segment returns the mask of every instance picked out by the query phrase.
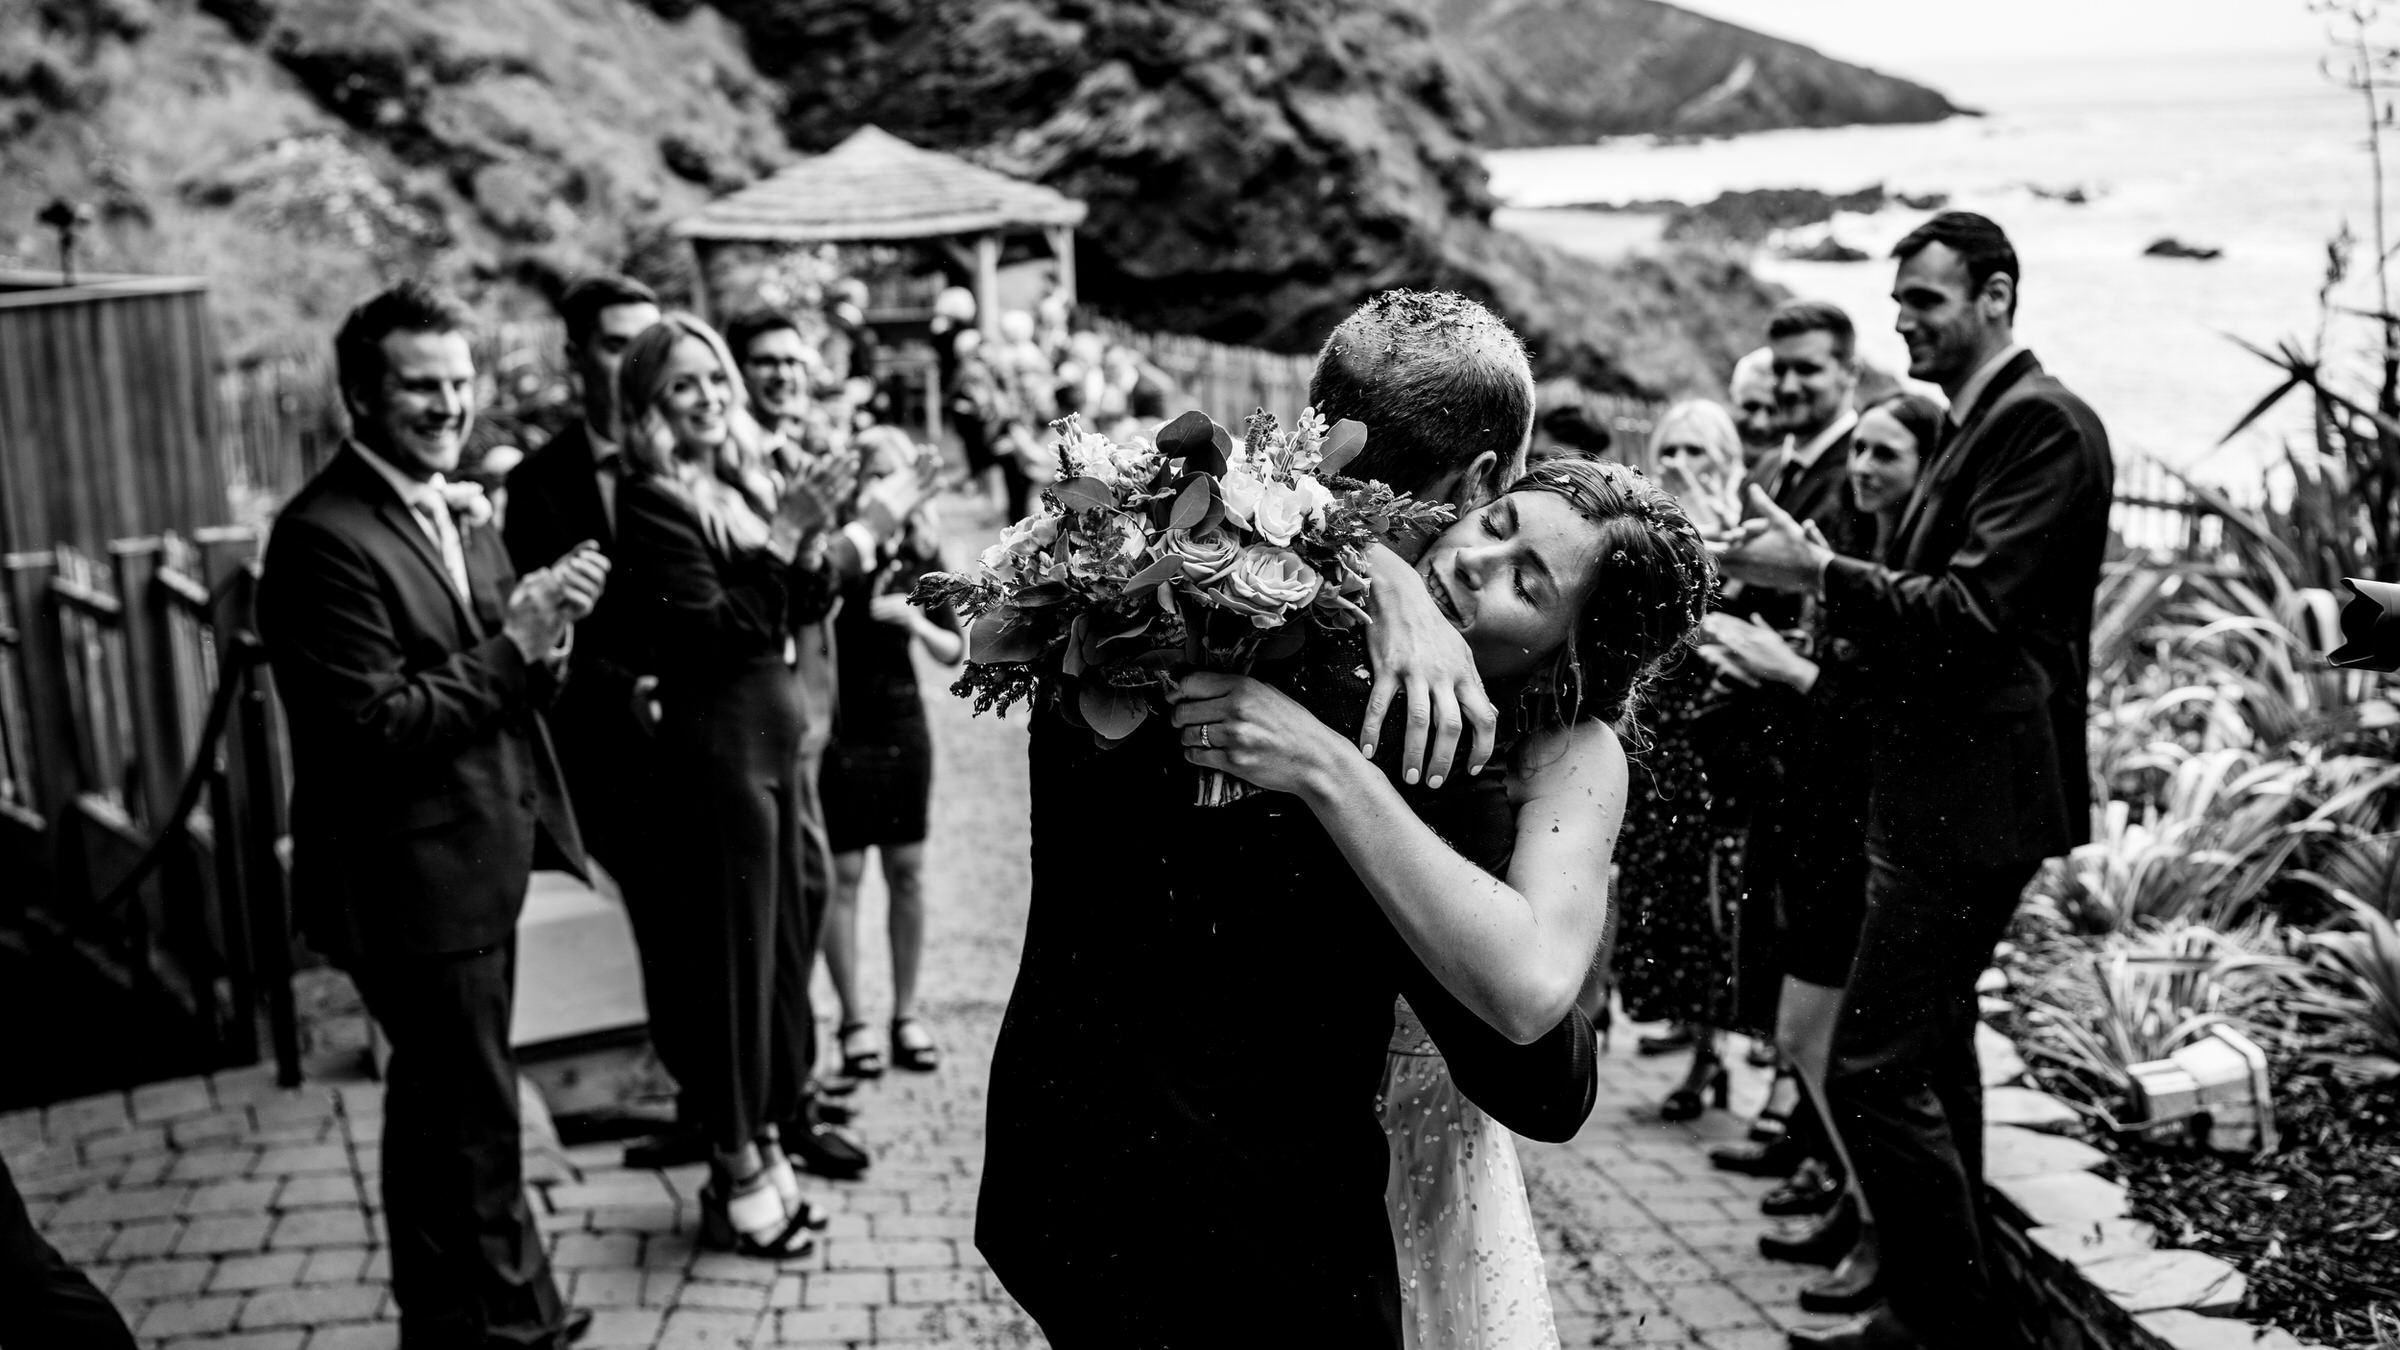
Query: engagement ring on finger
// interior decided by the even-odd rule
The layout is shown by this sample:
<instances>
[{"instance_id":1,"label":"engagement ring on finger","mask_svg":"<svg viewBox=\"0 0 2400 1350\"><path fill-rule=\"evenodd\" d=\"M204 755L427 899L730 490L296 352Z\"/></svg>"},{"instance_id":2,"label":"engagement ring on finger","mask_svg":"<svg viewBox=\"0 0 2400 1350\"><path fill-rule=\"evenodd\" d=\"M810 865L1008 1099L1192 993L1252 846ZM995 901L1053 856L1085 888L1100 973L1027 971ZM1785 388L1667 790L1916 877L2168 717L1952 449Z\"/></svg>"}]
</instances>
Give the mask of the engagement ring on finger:
<instances>
[{"instance_id":1,"label":"engagement ring on finger","mask_svg":"<svg viewBox=\"0 0 2400 1350\"><path fill-rule=\"evenodd\" d=\"M1199 744L1201 748L1212 748L1210 737L1210 724L1201 724L1199 730Z\"/></svg>"}]
</instances>

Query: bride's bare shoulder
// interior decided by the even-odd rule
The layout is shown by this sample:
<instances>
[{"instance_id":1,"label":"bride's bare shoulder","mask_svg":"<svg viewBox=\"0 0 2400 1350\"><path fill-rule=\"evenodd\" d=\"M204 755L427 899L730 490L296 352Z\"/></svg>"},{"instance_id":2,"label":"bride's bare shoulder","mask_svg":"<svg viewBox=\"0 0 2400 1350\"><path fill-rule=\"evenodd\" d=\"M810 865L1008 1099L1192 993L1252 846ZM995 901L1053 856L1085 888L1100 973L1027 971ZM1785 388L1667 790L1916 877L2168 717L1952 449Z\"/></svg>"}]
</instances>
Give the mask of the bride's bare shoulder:
<instances>
[{"instance_id":1,"label":"bride's bare shoulder","mask_svg":"<svg viewBox=\"0 0 2400 1350\"><path fill-rule=\"evenodd\" d=\"M1626 756L1619 737L1608 724L1595 720L1564 726L1546 727L1531 734L1511 760L1510 779L1512 793L1521 799L1559 792L1595 792L1605 795L1622 794L1627 776Z\"/></svg>"}]
</instances>

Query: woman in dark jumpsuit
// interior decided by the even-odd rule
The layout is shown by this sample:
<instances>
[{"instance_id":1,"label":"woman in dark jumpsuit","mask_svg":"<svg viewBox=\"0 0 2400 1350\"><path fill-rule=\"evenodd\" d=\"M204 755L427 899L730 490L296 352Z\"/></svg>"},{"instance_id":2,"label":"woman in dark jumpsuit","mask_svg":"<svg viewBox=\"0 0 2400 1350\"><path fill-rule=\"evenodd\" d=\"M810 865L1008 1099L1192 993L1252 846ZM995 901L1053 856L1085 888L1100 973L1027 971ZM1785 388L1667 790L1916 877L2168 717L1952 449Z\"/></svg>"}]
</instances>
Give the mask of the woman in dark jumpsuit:
<instances>
[{"instance_id":1,"label":"woman in dark jumpsuit","mask_svg":"<svg viewBox=\"0 0 2400 1350\"><path fill-rule=\"evenodd\" d=\"M679 977L648 996L676 1029L693 1081L681 1082L680 1108L701 1128L711 1149L711 1180L703 1197L703 1243L774 1259L805 1253L816 1218L775 1135L774 1123L797 1117L813 1023L805 996L813 945L801 888L813 845L800 773L803 720L794 671L796 633L830 605L830 580L743 408L742 384L720 337L694 317L673 313L633 341L620 372L620 395L634 470L619 490L617 520L631 619L644 632L656 676L658 771L655 796L660 864L650 885L663 893L630 899L667 910L674 948L663 965Z\"/></svg>"}]
</instances>

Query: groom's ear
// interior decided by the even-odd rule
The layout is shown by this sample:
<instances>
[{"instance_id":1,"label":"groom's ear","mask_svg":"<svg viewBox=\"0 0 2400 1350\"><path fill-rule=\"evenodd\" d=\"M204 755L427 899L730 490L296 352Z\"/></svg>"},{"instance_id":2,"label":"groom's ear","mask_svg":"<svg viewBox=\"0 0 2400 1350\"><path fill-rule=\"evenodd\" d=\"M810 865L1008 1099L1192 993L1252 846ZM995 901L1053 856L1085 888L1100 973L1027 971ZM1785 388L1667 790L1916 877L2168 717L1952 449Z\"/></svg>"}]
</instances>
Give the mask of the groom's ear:
<instances>
[{"instance_id":1,"label":"groom's ear","mask_svg":"<svg viewBox=\"0 0 2400 1350\"><path fill-rule=\"evenodd\" d=\"M1496 452L1484 451L1467 464L1453 481L1449 504L1462 516L1498 497L1504 487L1504 466Z\"/></svg>"}]
</instances>

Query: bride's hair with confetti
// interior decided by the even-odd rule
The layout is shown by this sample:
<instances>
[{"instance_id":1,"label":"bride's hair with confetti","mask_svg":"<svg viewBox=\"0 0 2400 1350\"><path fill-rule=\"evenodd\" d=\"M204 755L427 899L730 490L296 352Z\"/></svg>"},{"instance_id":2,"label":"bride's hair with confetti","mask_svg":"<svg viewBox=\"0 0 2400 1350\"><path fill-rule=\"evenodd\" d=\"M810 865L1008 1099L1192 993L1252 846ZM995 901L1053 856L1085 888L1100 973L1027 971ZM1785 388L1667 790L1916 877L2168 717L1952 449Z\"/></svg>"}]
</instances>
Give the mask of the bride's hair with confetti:
<instances>
[{"instance_id":1,"label":"bride's hair with confetti","mask_svg":"<svg viewBox=\"0 0 2400 1350\"><path fill-rule=\"evenodd\" d=\"M1668 660L1686 645L1710 607L1717 581L1715 567L1700 533L1677 501L1636 470L1617 463L1583 458L1559 458L1540 462L1510 486L1510 493L1552 493L1601 530L1595 575L1582 608L1551 669L1527 682L1524 711L1532 721L1568 724L1598 719L1629 730L1644 691Z\"/></svg>"}]
</instances>

